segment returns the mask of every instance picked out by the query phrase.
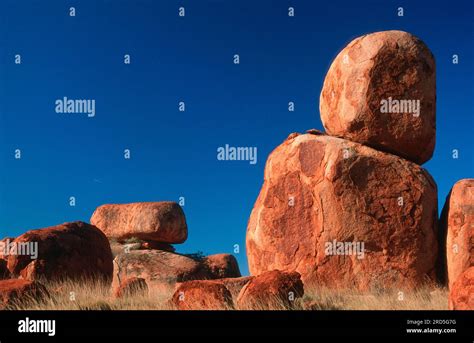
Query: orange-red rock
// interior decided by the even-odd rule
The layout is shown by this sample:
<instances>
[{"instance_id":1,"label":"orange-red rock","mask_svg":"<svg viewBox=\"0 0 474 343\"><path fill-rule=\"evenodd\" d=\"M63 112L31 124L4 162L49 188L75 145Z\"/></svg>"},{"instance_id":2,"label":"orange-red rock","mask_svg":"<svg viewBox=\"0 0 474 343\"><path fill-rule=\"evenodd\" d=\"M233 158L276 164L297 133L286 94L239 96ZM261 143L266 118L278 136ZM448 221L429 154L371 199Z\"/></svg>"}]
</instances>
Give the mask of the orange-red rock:
<instances>
[{"instance_id":1,"label":"orange-red rock","mask_svg":"<svg viewBox=\"0 0 474 343\"><path fill-rule=\"evenodd\" d=\"M8 261L8 267L12 275L21 277L29 280L46 279L51 280L74 279L100 279L107 282L112 280L113 267L112 263L113 259L109 243L105 235L94 226L83 222L70 222L42 229L28 231L14 240L15 244L28 242L38 244L38 258L33 260L27 255L10 255Z\"/></svg>"},{"instance_id":2,"label":"orange-red rock","mask_svg":"<svg viewBox=\"0 0 474 343\"><path fill-rule=\"evenodd\" d=\"M9 271L7 267L7 261L3 259L0 259L0 280L7 279L8 279L10 275Z\"/></svg>"},{"instance_id":3,"label":"orange-red rock","mask_svg":"<svg viewBox=\"0 0 474 343\"><path fill-rule=\"evenodd\" d=\"M132 277L121 281L120 285L117 286L114 290L114 296L117 298L125 297L142 296L148 294L148 287L146 281L142 278Z\"/></svg>"},{"instance_id":4,"label":"orange-red rock","mask_svg":"<svg viewBox=\"0 0 474 343\"><path fill-rule=\"evenodd\" d=\"M172 297L171 301L174 307L181 310L224 310L233 308L233 303L232 296L228 289L220 282L211 280L197 280L193 281L186 281L179 285Z\"/></svg>"},{"instance_id":5,"label":"orange-red rock","mask_svg":"<svg viewBox=\"0 0 474 343\"><path fill-rule=\"evenodd\" d=\"M140 202L142 203L119 204L109 204L98 207L93 214L91 218L91 223L100 229L110 238L121 240L133 237L149 241L155 241L167 243L183 243L187 238L187 226L184 213L179 205L174 202Z\"/></svg>"},{"instance_id":6,"label":"orange-red rock","mask_svg":"<svg viewBox=\"0 0 474 343\"><path fill-rule=\"evenodd\" d=\"M454 310L474 310L474 267L470 267L457 277L457 279L452 285L449 296L449 309Z\"/></svg>"},{"instance_id":7,"label":"orange-red rock","mask_svg":"<svg viewBox=\"0 0 474 343\"><path fill-rule=\"evenodd\" d=\"M429 160L433 154L435 143L436 119L436 91L435 60L427 46L419 39L408 33L400 31L383 31L362 36L352 41L340 52L330 67L325 79L320 98L320 112L323 125L329 134L367 145L383 151L391 152L420 164ZM396 111L395 102L401 100L414 100L414 103L401 103L405 105L412 105L412 109L401 106ZM383 105L387 100L391 105L388 114ZM414 110L419 99L419 112Z\"/></svg>"},{"instance_id":8,"label":"orange-red rock","mask_svg":"<svg viewBox=\"0 0 474 343\"><path fill-rule=\"evenodd\" d=\"M204 258L203 262L207 267L214 278L236 278L241 276L237 260L233 255L229 254L216 254L214 255L210 255Z\"/></svg>"},{"instance_id":9,"label":"orange-red rock","mask_svg":"<svg viewBox=\"0 0 474 343\"><path fill-rule=\"evenodd\" d=\"M241 276L243 277L225 278L221 279L217 279L214 281L221 283L228 289L231 294L235 302L242 288L250 281L255 277L251 276Z\"/></svg>"},{"instance_id":10,"label":"orange-red rock","mask_svg":"<svg viewBox=\"0 0 474 343\"><path fill-rule=\"evenodd\" d=\"M0 280L0 309L8 308L23 301L34 300L41 300L49 297L49 293L43 285L36 281L31 281L18 279Z\"/></svg>"},{"instance_id":11,"label":"orange-red rock","mask_svg":"<svg viewBox=\"0 0 474 343\"><path fill-rule=\"evenodd\" d=\"M250 216L246 239L249 268L252 275L257 275L269 270L298 271L301 275L304 283L326 285L331 287L356 288L363 290L393 287L412 287L424 285L435 278L435 265L437 254L437 187L430 175L418 165L391 154L384 153L356 143L330 136L305 134L293 135L271 153L266 163L263 186ZM345 249L340 250L340 243Z\"/></svg>"},{"instance_id":12,"label":"orange-red rock","mask_svg":"<svg viewBox=\"0 0 474 343\"><path fill-rule=\"evenodd\" d=\"M446 251L446 261L440 261L445 265L447 274L448 284L450 288L461 273L470 267L474 266L474 179L464 179L457 182L453 187L447 198L446 203L442 211L441 220L442 225L440 230L444 236L443 243L445 238L446 246L440 247Z\"/></svg>"},{"instance_id":13,"label":"orange-red rock","mask_svg":"<svg viewBox=\"0 0 474 343\"><path fill-rule=\"evenodd\" d=\"M149 286L162 291L166 291L173 290L177 282L200 279L211 279L212 277L206 267L200 262L186 256L169 252L158 250L133 250L127 253L123 252L117 255L114 260L114 278L113 282L114 288L122 282L120 281L133 277L143 278Z\"/></svg>"},{"instance_id":14,"label":"orange-red rock","mask_svg":"<svg viewBox=\"0 0 474 343\"><path fill-rule=\"evenodd\" d=\"M268 271L254 277L243 287L238 296L237 303L239 309L273 309L293 307L296 299L302 297L304 293L304 287L299 273L295 272L288 273L275 270Z\"/></svg>"}]
</instances>

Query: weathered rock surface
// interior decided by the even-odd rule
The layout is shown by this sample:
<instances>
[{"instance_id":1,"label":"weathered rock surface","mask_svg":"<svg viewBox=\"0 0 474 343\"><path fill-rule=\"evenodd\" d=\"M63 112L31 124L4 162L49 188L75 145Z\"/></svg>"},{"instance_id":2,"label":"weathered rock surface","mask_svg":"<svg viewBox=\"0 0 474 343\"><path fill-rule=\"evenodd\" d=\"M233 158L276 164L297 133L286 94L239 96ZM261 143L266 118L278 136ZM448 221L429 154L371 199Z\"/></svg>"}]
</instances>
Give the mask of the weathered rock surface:
<instances>
[{"instance_id":1,"label":"weathered rock surface","mask_svg":"<svg viewBox=\"0 0 474 343\"><path fill-rule=\"evenodd\" d=\"M118 298L126 297L141 296L148 294L148 287L146 281L142 278L132 277L121 281L120 285L117 285L113 292L115 297Z\"/></svg>"},{"instance_id":2,"label":"weathered rock surface","mask_svg":"<svg viewBox=\"0 0 474 343\"><path fill-rule=\"evenodd\" d=\"M326 76L320 98L320 113L323 124L328 134L340 137L398 155L420 164L429 160L433 154L435 143L436 119L436 88L435 63L433 55L423 42L409 33L398 31L383 31L362 36L352 41L341 51L333 62ZM388 114L382 106L383 102L389 100L392 105ZM398 111L393 100L414 100L415 103L400 102ZM414 110L419 99L419 113ZM402 105L413 105L411 108Z\"/></svg>"},{"instance_id":3,"label":"weathered rock surface","mask_svg":"<svg viewBox=\"0 0 474 343\"><path fill-rule=\"evenodd\" d=\"M251 279L241 290L237 299L238 309L273 309L293 307L295 299L302 297L304 293L304 287L299 273L295 272L288 273L275 270L265 272Z\"/></svg>"},{"instance_id":4,"label":"weathered rock surface","mask_svg":"<svg viewBox=\"0 0 474 343\"><path fill-rule=\"evenodd\" d=\"M457 182L453 187L447 198L441 217L440 233L444 236L441 240L444 246L441 246L440 251L446 250L446 260L441 262L447 275L448 284L450 289L460 274L470 267L474 266L474 179L464 179Z\"/></svg>"},{"instance_id":5,"label":"weathered rock surface","mask_svg":"<svg viewBox=\"0 0 474 343\"><path fill-rule=\"evenodd\" d=\"M211 280L197 280L193 281L186 281L179 285L172 297L171 301L174 307L181 310L224 310L233 308L233 303L232 296L228 289L220 282Z\"/></svg>"},{"instance_id":6,"label":"weathered rock surface","mask_svg":"<svg viewBox=\"0 0 474 343\"><path fill-rule=\"evenodd\" d=\"M205 279L211 279L212 277L206 267L200 262L186 256L159 250L134 250L127 253L124 252L117 255L114 260L114 287L122 282L120 281L132 277L136 277L143 278L150 287L165 291L173 290L177 282L182 282L190 280Z\"/></svg>"},{"instance_id":7,"label":"weathered rock surface","mask_svg":"<svg viewBox=\"0 0 474 343\"><path fill-rule=\"evenodd\" d=\"M204 258L203 262L207 267L214 278L236 278L241 276L237 260L233 255L229 254L216 254L214 255L210 255Z\"/></svg>"},{"instance_id":8,"label":"weathered rock surface","mask_svg":"<svg viewBox=\"0 0 474 343\"><path fill-rule=\"evenodd\" d=\"M0 280L0 309L5 309L15 305L23 301L34 300L39 301L48 297L49 297L49 294L45 287L40 283L36 281L32 281L19 279Z\"/></svg>"},{"instance_id":9,"label":"weathered rock surface","mask_svg":"<svg viewBox=\"0 0 474 343\"><path fill-rule=\"evenodd\" d=\"M457 277L457 279L452 285L449 296L449 309L454 310L474 310L474 267L470 267Z\"/></svg>"},{"instance_id":10,"label":"weathered rock surface","mask_svg":"<svg viewBox=\"0 0 474 343\"><path fill-rule=\"evenodd\" d=\"M263 186L254 207L249 220L246 239L249 268L252 275L257 275L269 270L296 271L300 273L304 283L346 288L354 287L363 290L394 287L417 287L435 279L435 264L437 256L437 187L430 175L420 166L391 154L384 153L365 146L342 139L328 136L307 134L301 135L293 134L272 152L266 163Z\"/></svg>"},{"instance_id":11,"label":"weathered rock surface","mask_svg":"<svg viewBox=\"0 0 474 343\"><path fill-rule=\"evenodd\" d=\"M119 240L123 240L133 237L148 241L156 241L166 243L183 243L187 238L187 226L184 213L179 205L174 202L140 202L142 203L119 204L109 204L98 207L93 214L91 218L91 223L96 226L105 233L107 237Z\"/></svg>"},{"instance_id":12,"label":"weathered rock surface","mask_svg":"<svg viewBox=\"0 0 474 343\"><path fill-rule=\"evenodd\" d=\"M52 280L75 279L99 279L109 283L112 279L113 265L112 255L109 243L105 235L94 226L83 222L70 222L42 229L28 231L14 240L14 244L25 243L38 244L38 256L33 261L30 255L10 255L8 259L8 268L13 276L20 276L25 279L31 280L44 279Z\"/></svg>"},{"instance_id":13,"label":"weathered rock surface","mask_svg":"<svg viewBox=\"0 0 474 343\"><path fill-rule=\"evenodd\" d=\"M252 276L244 276L240 277L227 278L219 279L214 280L221 283L229 290L231 294L235 304L235 302L236 302L239 294L243 287L250 281L255 277Z\"/></svg>"},{"instance_id":14,"label":"weathered rock surface","mask_svg":"<svg viewBox=\"0 0 474 343\"><path fill-rule=\"evenodd\" d=\"M0 259L0 280L7 279L10 277L10 273L7 267L7 261L3 259Z\"/></svg>"}]
</instances>

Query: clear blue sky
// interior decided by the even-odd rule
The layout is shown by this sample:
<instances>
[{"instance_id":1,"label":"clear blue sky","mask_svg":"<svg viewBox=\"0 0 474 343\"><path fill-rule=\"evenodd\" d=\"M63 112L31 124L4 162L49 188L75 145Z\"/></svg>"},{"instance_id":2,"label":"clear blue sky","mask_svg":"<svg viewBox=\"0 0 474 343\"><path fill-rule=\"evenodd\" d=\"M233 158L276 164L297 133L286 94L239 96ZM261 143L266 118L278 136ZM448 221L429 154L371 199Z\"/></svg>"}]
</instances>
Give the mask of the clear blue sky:
<instances>
[{"instance_id":1,"label":"clear blue sky","mask_svg":"<svg viewBox=\"0 0 474 343\"><path fill-rule=\"evenodd\" d=\"M229 0L133 1L39 1L1 0L0 5L0 236L16 236L27 230L75 220L88 221L95 208L104 203L186 199L185 210L189 228L189 240L176 248L181 252L202 251L206 253L233 252L234 243L242 246L238 256L242 273L248 273L245 252L245 236L247 221L262 184L264 164L268 154L292 132L322 127L319 117L319 96L325 73L336 54L352 39L363 34L380 30L401 29L419 36L433 50L437 63L437 142L434 158L425 165L438 184L440 208L451 186L459 179L474 176L473 140L474 116L473 83L473 6L471 1L331 1L318 5L313 1L233 1ZM96 116L56 114L54 101L65 96L74 99L96 99ZM258 147L258 163L217 161L216 148L226 145ZM178 112L178 101L186 101L186 112ZM131 65L123 64L123 54L131 54ZM131 149L131 160L123 159L123 149ZM295 8L295 18L286 16L289 5ZM295 112L287 112L288 101L295 101ZM186 8L185 18L177 17L180 5ZM405 17L396 16L398 6L404 6ZM77 197L76 207L69 207L69 196ZM233 54L240 54L240 65L233 65ZM459 54L459 65L452 65L452 54ZM14 159L14 149L21 149L22 159ZM69 17L69 6L76 7L76 17ZM15 54L21 54L22 65L14 64ZM460 151L456 161L451 155L453 148Z\"/></svg>"}]
</instances>

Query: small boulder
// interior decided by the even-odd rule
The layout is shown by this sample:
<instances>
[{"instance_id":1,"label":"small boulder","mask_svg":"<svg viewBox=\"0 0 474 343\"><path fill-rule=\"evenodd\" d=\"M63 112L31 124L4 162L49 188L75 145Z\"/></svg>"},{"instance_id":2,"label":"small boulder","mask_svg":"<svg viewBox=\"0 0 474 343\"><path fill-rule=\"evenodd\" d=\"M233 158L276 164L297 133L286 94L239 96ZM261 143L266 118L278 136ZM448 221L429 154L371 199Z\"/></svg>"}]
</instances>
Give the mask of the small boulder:
<instances>
[{"instance_id":1,"label":"small boulder","mask_svg":"<svg viewBox=\"0 0 474 343\"><path fill-rule=\"evenodd\" d=\"M148 294L148 287L146 281L142 278L132 277L122 281L119 286L115 288L114 293L114 297L119 298L126 297L143 296Z\"/></svg>"},{"instance_id":2,"label":"small boulder","mask_svg":"<svg viewBox=\"0 0 474 343\"><path fill-rule=\"evenodd\" d=\"M218 279L214 281L216 281L223 284L229 291L231 294L234 301L235 303L241 290L248 282L254 278L253 276L243 276L241 277L237 277Z\"/></svg>"},{"instance_id":3,"label":"small boulder","mask_svg":"<svg viewBox=\"0 0 474 343\"><path fill-rule=\"evenodd\" d=\"M207 267L214 278L218 279L223 278L234 278L242 276L239 269L238 263L236 259L233 255L229 254L216 254L214 255L210 255L204 258L203 262Z\"/></svg>"},{"instance_id":4,"label":"small boulder","mask_svg":"<svg viewBox=\"0 0 474 343\"><path fill-rule=\"evenodd\" d=\"M449 296L449 310L474 310L474 267L470 267L460 275L458 277L456 281L452 285Z\"/></svg>"},{"instance_id":5,"label":"small boulder","mask_svg":"<svg viewBox=\"0 0 474 343\"><path fill-rule=\"evenodd\" d=\"M108 204L98 207L93 214L91 218L91 223L96 226L105 233L108 238L123 240L133 237L148 241L156 241L166 243L183 243L187 238L187 226L185 216L181 207L176 202L138 202L140 203L120 204Z\"/></svg>"},{"instance_id":6,"label":"small boulder","mask_svg":"<svg viewBox=\"0 0 474 343\"><path fill-rule=\"evenodd\" d=\"M21 302L31 300L39 301L45 299L49 297L48 291L46 289L42 284L36 281L32 281L20 279L11 279L7 280L0 281L0 309L7 309L13 307Z\"/></svg>"},{"instance_id":7,"label":"small boulder","mask_svg":"<svg viewBox=\"0 0 474 343\"><path fill-rule=\"evenodd\" d=\"M238 296L237 303L239 309L282 309L293 308L295 299L302 297L304 293L304 287L299 273L295 272L290 273L274 270L266 272L254 277L243 287Z\"/></svg>"},{"instance_id":8,"label":"small boulder","mask_svg":"<svg viewBox=\"0 0 474 343\"><path fill-rule=\"evenodd\" d=\"M173 306L180 310L225 310L233 308L233 303L232 296L228 289L220 282L212 280L196 280L184 282L178 286L172 297L171 302Z\"/></svg>"}]
</instances>

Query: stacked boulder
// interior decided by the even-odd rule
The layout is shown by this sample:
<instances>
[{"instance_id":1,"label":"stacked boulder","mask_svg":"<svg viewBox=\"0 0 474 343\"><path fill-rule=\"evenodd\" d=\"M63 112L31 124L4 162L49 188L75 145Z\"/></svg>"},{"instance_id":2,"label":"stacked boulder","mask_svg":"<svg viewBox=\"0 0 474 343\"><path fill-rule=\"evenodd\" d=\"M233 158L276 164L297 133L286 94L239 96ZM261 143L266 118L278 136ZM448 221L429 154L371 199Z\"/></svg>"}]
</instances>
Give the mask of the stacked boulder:
<instances>
[{"instance_id":1,"label":"stacked boulder","mask_svg":"<svg viewBox=\"0 0 474 343\"><path fill-rule=\"evenodd\" d=\"M140 288L149 287L164 293L174 292L176 287L187 281L198 280L211 280L233 278L239 278L241 274L235 257L229 254L220 254L208 256L188 255L179 254L171 244L177 244L182 243L187 239L188 231L185 215L181 207L176 202L143 202L139 203L103 205L97 208L91 218L91 223L99 228L111 241L115 241L119 248L113 262L113 286L115 295L122 294L121 289L127 289L127 284L135 283L140 280Z\"/></svg>"},{"instance_id":2,"label":"stacked boulder","mask_svg":"<svg viewBox=\"0 0 474 343\"><path fill-rule=\"evenodd\" d=\"M305 134L292 134L270 154L265 166L264 183L249 219L246 239L249 268L253 276L275 269L288 272L298 271L304 283L365 290L393 288L415 288L435 281L438 243L437 236L437 185L427 171L420 166L432 156L435 142L435 64L433 56L424 43L409 33L398 31L387 31L365 35L354 40L336 57L326 76L320 98L321 119L328 135L312 130Z\"/></svg>"}]
</instances>

